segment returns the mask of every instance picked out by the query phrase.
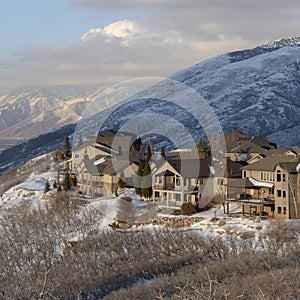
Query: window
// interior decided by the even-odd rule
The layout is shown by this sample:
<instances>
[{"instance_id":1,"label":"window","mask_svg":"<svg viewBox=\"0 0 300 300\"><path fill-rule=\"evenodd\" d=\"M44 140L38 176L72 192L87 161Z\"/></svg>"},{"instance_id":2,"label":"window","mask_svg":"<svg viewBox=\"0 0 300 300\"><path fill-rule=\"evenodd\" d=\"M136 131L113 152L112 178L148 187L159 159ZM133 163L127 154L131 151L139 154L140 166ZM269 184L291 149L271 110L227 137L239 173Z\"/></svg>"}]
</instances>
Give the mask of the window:
<instances>
[{"instance_id":1,"label":"window","mask_svg":"<svg viewBox=\"0 0 300 300\"><path fill-rule=\"evenodd\" d=\"M175 194L175 201L181 201L181 195L179 194Z\"/></svg>"},{"instance_id":2,"label":"window","mask_svg":"<svg viewBox=\"0 0 300 300\"><path fill-rule=\"evenodd\" d=\"M219 185L223 185L223 179L219 179L221 178L217 179L217 184Z\"/></svg>"},{"instance_id":3,"label":"window","mask_svg":"<svg viewBox=\"0 0 300 300\"><path fill-rule=\"evenodd\" d=\"M276 176L277 180L276 178L277 182L281 182L281 173L278 169L277 174L277 178Z\"/></svg>"},{"instance_id":4,"label":"window","mask_svg":"<svg viewBox=\"0 0 300 300\"><path fill-rule=\"evenodd\" d=\"M281 190L277 190L277 197L281 197Z\"/></svg>"},{"instance_id":5,"label":"window","mask_svg":"<svg viewBox=\"0 0 300 300\"><path fill-rule=\"evenodd\" d=\"M283 198L286 198L286 191L284 189L282 192Z\"/></svg>"},{"instance_id":6,"label":"window","mask_svg":"<svg viewBox=\"0 0 300 300\"><path fill-rule=\"evenodd\" d=\"M186 194L184 196L184 202L188 202L189 196L190 195Z\"/></svg>"},{"instance_id":7,"label":"window","mask_svg":"<svg viewBox=\"0 0 300 300\"><path fill-rule=\"evenodd\" d=\"M274 181L274 176L273 172L260 172L260 179L263 181Z\"/></svg>"},{"instance_id":8,"label":"window","mask_svg":"<svg viewBox=\"0 0 300 300\"><path fill-rule=\"evenodd\" d=\"M243 174L244 179L246 176L246 171L244 169Z\"/></svg>"},{"instance_id":9,"label":"window","mask_svg":"<svg viewBox=\"0 0 300 300\"><path fill-rule=\"evenodd\" d=\"M280 214L281 214L281 207L278 207L277 209L277 213Z\"/></svg>"},{"instance_id":10,"label":"window","mask_svg":"<svg viewBox=\"0 0 300 300\"><path fill-rule=\"evenodd\" d=\"M157 184L162 183L162 176L156 176L155 179L155 181Z\"/></svg>"},{"instance_id":11,"label":"window","mask_svg":"<svg viewBox=\"0 0 300 300\"><path fill-rule=\"evenodd\" d=\"M286 175L284 174L282 174L282 181L285 182L286 180Z\"/></svg>"},{"instance_id":12,"label":"window","mask_svg":"<svg viewBox=\"0 0 300 300\"><path fill-rule=\"evenodd\" d=\"M199 178L199 184L202 185L203 185L203 178Z\"/></svg>"},{"instance_id":13,"label":"window","mask_svg":"<svg viewBox=\"0 0 300 300\"><path fill-rule=\"evenodd\" d=\"M156 191L155 192L155 198L159 198L160 197L160 193Z\"/></svg>"},{"instance_id":14,"label":"window","mask_svg":"<svg viewBox=\"0 0 300 300\"><path fill-rule=\"evenodd\" d=\"M175 184L176 186L180 186L181 184L181 182L180 177L176 175Z\"/></svg>"},{"instance_id":15,"label":"window","mask_svg":"<svg viewBox=\"0 0 300 300\"><path fill-rule=\"evenodd\" d=\"M286 215L286 207L283 207L283 214Z\"/></svg>"},{"instance_id":16,"label":"window","mask_svg":"<svg viewBox=\"0 0 300 300\"><path fill-rule=\"evenodd\" d=\"M78 158L80 157L79 154L74 154L76 155L73 157Z\"/></svg>"}]
</instances>

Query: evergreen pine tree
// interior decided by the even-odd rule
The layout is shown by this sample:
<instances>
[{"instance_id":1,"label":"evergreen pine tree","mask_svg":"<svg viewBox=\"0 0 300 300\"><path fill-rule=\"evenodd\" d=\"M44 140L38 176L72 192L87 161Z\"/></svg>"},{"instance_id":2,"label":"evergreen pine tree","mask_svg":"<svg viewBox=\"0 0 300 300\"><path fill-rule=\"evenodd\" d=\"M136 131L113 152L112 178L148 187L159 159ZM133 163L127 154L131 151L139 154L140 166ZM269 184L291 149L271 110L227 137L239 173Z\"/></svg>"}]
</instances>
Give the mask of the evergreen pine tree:
<instances>
[{"instance_id":1,"label":"evergreen pine tree","mask_svg":"<svg viewBox=\"0 0 300 300\"><path fill-rule=\"evenodd\" d=\"M141 185L142 183L143 169L142 160L140 160L139 167L137 173L138 176L135 184L135 188L136 194L140 195L141 197L142 195Z\"/></svg>"},{"instance_id":2,"label":"evergreen pine tree","mask_svg":"<svg viewBox=\"0 0 300 300\"><path fill-rule=\"evenodd\" d=\"M161 158L165 160L166 159L165 150L163 146L162 145L161 152Z\"/></svg>"},{"instance_id":3,"label":"evergreen pine tree","mask_svg":"<svg viewBox=\"0 0 300 300\"><path fill-rule=\"evenodd\" d=\"M211 153L210 145L202 138L199 141L199 142L197 146L198 151L200 156L204 157L210 155Z\"/></svg>"},{"instance_id":4,"label":"evergreen pine tree","mask_svg":"<svg viewBox=\"0 0 300 300\"><path fill-rule=\"evenodd\" d=\"M148 199L151 198L152 194L152 184L151 171L148 159L145 164L145 166L143 171L142 188L142 195L146 198Z\"/></svg>"},{"instance_id":5,"label":"evergreen pine tree","mask_svg":"<svg viewBox=\"0 0 300 300\"><path fill-rule=\"evenodd\" d=\"M69 158L71 157L71 150L69 138L70 137L66 136L65 141L63 148L63 153L64 157Z\"/></svg>"},{"instance_id":6,"label":"evergreen pine tree","mask_svg":"<svg viewBox=\"0 0 300 300\"><path fill-rule=\"evenodd\" d=\"M147 149L146 160L149 161L152 155L151 151L151 147L150 144L148 144Z\"/></svg>"},{"instance_id":7,"label":"evergreen pine tree","mask_svg":"<svg viewBox=\"0 0 300 300\"><path fill-rule=\"evenodd\" d=\"M71 180L69 172L66 172L63 183L64 190L68 191L71 190L71 186L72 186Z\"/></svg>"},{"instance_id":8,"label":"evergreen pine tree","mask_svg":"<svg viewBox=\"0 0 300 300\"><path fill-rule=\"evenodd\" d=\"M47 193L50 189L50 184L48 180L47 180L45 184L44 191L44 193Z\"/></svg>"}]
</instances>

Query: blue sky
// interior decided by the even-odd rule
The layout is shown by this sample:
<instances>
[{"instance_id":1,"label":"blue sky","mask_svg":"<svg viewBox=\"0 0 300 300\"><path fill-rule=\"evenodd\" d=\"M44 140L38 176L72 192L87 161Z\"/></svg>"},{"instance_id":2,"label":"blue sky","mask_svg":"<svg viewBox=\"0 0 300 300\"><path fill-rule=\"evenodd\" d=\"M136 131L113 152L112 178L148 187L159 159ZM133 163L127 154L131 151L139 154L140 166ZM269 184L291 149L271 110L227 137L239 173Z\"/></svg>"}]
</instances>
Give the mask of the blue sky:
<instances>
[{"instance_id":1,"label":"blue sky","mask_svg":"<svg viewBox=\"0 0 300 300\"><path fill-rule=\"evenodd\" d=\"M0 58L0 87L14 87L42 85L103 83L112 84L124 80L144 76L165 76L218 54L230 51L253 47L265 42L287 36L297 36L300 28L300 6L298 0L290 0L288 5L280 0L251 1L241 0L81 0L29 0L23 1L12 0L0 2L1 37Z\"/></svg>"},{"instance_id":2,"label":"blue sky","mask_svg":"<svg viewBox=\"0 0 300 300\"><path fill-rule=\"evenodd\" d=\"M34 0L27 0L25 1L15 0L1 2L0 17L1 23L0 32L3 42L0 49L1 62L6 57L22 50L40 46L54 46L63 47L78 42L82 34L93 27L102 27L125 16L127 18L133 16L130 11L120 13L115 13L111 14L106 11L86 9L81 9L71 6L69 0L52 0L48 1Z\"/></svg>"}]
</instances>

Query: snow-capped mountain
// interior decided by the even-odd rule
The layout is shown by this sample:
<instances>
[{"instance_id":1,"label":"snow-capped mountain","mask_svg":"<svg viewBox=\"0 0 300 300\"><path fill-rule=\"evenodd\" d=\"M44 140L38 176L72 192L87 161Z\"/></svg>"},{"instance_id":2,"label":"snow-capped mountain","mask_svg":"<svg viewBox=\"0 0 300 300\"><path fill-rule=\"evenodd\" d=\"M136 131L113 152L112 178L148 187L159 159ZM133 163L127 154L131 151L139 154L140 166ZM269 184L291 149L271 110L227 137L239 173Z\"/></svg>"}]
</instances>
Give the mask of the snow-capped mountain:
<instances>
[{"instance_id":1,"label":"snow-capped mountain","mask_svg":"<svg viewBox=\"0 0 300 300\"><path fill-rule=\"evenodd\" d=\"M217 115L225 132L237 129L250 134L257 134L271 138L281 146L299 145L300 139L300 133L298 125L300 124L300 37L279 40L253 49L225 54L204 62L175 74L171 78L192 87L206 99Z\"/></svg>"},{"instance_id":2,"label":"snow-capped mountain","mask_svg":"<svg viewBox=\"0 0 300 300\"><path fill-rule=\"evenodd\" d=\"M259 135L267 138L277 143L279 147L300 145L300 37L294 37L271 42L255 48L223 54L176 73L170 79L180 82L192 88L204 98L216 114L225 133L234 130L239 130L251 135ZM25 138L28 132L41 132L58 127L63 124L77 121L84 105L95 95L94 91L66 93L61 98L51 94L47 97L43 97L44 91L31 96L25 96L18 92L13 96L0 96L0 132L2 137ZM150 91L148 100L132 101L116 110L110 109L113 113L103 125L110 129L117 128L129 120L133 120L137 116L154 112L174 118L184 126L197 141L203 133L199 124L178 106L162 103L151 97L157 86L153 86ZM86 127L94 127L103 116L101 112L93 118L86 120ZM166 122L164 125L170 133L174 131L174 122ZM198 111L202 108L194 106L191 110ZM43 145L39 144L39 149L43 152ZM159 86L163 89L163 81ZM185 102L190 101L183 98Z\"/></svg>"},{"instance_id":3,"label":"snow-capped mountain","mask_svg":"<svg viewBox=\"0 0 300 300\"><path fill-rule=\"evenodd\" d=\"M281 147L300 145L300 38L288 38L266 44L252 49L223 54L176 73L169 78L191 88L203 97L216 114L225 133L234 130L239 130L250 135L258 135L266 137L275 142ZM141 94L147 99L127 102L117 109L111 109L111 113L104 123L104 127L118 129L124 124L142 115L156 114L162 114L170 118L175 119L186 128L196 141L204 134L200 125L188 112L181 108L180 104L190 102L191 108L196 115L204 108L192 102L190 98L180 95L176 101L180 105L158 101L162 95L167 96L172 93L172 83L164 81L147 89L136 95L137 100ZM163 126L167 137L172 137L174 133L174 122L170 120L163 123L156 121L157 127ZM92 127L100 121L104 114L100 113L96 117L86 121L83 127ZM184 141L184 134L179 140Z\"/></svg>"},{"instance_id":4,"label":"snow-capped mountain","mask_svg":"<svg viewBox=\"0 0 300 300\"><path fill-rule=\"evenodd\" d=\"M83 110L87 102L89 102L90 88L74 87L50 87L46 88L26 88L5 92L0 90L0 150L5 148L9 145L12 145L19 141L34 137L67 124L73 123L78 121Z\"/></svg>"}]
</instances>

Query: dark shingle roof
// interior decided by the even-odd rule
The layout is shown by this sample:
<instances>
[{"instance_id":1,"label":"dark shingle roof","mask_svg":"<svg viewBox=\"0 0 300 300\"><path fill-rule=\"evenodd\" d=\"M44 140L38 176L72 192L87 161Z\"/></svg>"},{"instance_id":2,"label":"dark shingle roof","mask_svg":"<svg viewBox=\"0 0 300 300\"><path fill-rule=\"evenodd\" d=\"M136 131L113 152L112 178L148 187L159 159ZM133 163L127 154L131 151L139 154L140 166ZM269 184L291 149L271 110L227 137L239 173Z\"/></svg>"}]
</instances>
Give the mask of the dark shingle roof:
<instances>
[{"instance_id":1,"label":"dark shingle roof","mask_svg":"<svg viewBox=\"0 0 300 300\"><path fill-rule=\"evenodd\" d=\"M295 155L287 155L288 150L285 150L285 152L281 150L272 150L272 154L268 155L264 158L252 164L246 166L241 169L246 170L253 170L264 171L268 171L272 172L277 164L282 163L293 162L297 162L299 158L298 154L292 153Z\"/></svg>"},{"instance_id":2,"label":"dark shingle roof","mask_svg":"<svg viewBox=\"0 0 300 300\"><path fill-rule=\"evenodd\" d=\"M92 175L98 176L100 175L98 171L97 166L94 165L94 161L93 160L85 159L84 158L83 162L88 173Z\"/></svg>"},{"instance_id":3,"label":"dark shingle roof","mask_svg":"<svg viewBox=\"0 0 300 300\"><path fill-rule=\"evenodd\" d=\"M279 163L279 166L286 170L287 172L291 174L295 174L298 173L296 169L300 162L299 160L295 162L291 162Z\"/></svg>"}]
</instances>

